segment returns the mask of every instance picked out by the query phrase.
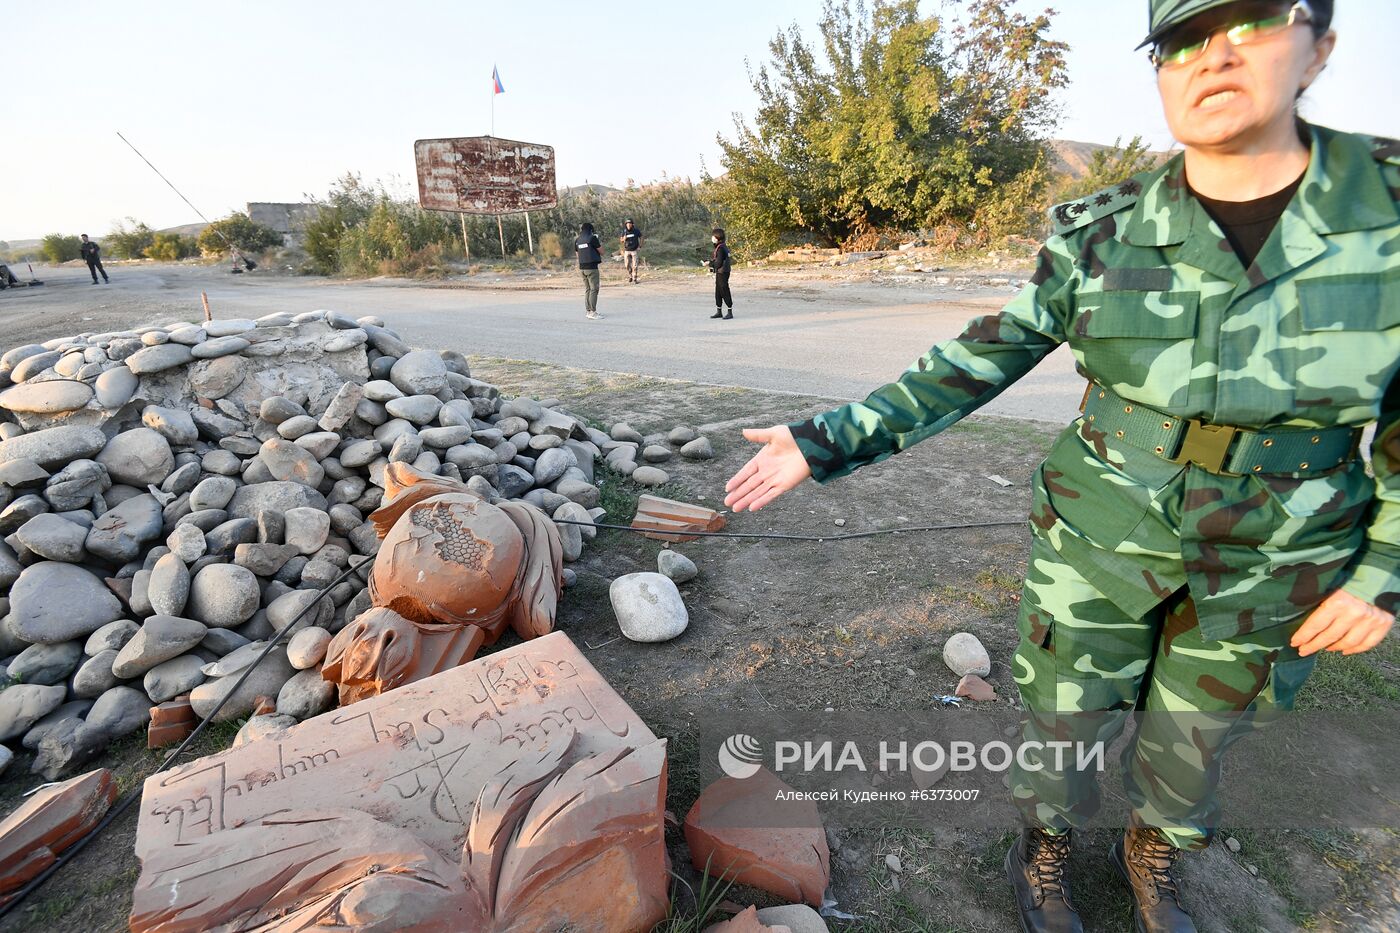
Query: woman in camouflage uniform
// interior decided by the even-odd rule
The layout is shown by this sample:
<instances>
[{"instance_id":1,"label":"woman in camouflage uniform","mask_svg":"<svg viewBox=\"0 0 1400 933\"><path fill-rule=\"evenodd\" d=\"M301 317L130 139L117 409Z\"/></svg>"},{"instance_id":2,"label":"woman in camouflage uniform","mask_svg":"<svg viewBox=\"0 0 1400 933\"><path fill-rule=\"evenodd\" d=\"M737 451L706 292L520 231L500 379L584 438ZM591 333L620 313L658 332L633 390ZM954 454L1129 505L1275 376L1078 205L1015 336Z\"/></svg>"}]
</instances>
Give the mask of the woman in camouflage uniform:
<instances>
[{"instance_id":1,"label":"woman in camouflage uniform","mask_svg":"<svg viewBox=\"0 0 1400 933\"><path fill-rule=\"evenodd\" d=\"M1131 889L1139 931L1193 931L1172 873L1179 852L1206 846L1219 817L1214 792L1220 757L1240 716L1291 708L1321 649L1351 654L1374 648L1392 627L1400 590L1400 144L1308 125L1296 117L1294 102L1322 71L1334 45L1331 0L1150 0L1152 58L1168 123L1184 151L1161 167L1051 212L1056 226L1027 288L1000 313L974 320L959 338L935 346L896 382L856 402L802 422L744 433L764 448L729 482L726 503L737 511L760 508L809 476L825 483L928 438L993 398L1062 342L1068 342L1088 386L1082 416L1063 433L1035 475L1031 549L1021 603L1014 675L1029 715L1027 739L1059 727L1112 739L1135 710L1144 713L1123 764L1132 824L1109 855ZM1094 776L1048 770L1013 773L1013 793L1028 826L1006 859L1025 930L1080 930L1065 878L1071 834L1098 803ZM1377 424L1370 477L1356 449L1362 429Z\"/></svg>"}]
</instances>

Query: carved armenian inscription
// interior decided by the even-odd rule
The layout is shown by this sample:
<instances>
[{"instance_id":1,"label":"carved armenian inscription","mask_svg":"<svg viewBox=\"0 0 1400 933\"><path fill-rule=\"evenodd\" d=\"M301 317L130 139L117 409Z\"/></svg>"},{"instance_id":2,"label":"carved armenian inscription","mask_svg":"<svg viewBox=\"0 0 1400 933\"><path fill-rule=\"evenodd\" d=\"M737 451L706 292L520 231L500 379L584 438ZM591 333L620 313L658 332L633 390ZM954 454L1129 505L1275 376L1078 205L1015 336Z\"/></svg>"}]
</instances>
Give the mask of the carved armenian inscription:
<instances>
[{"instance_id":1,"label":"carved armenian inscription","mask_svg":"<svg viewBox=\"0 0 1400 933\"><path fill-rule=\"evenodd\" d=\"M556 632L304 722L277 736L191 762L146 780L135 851L142 860L158 848L188 844L284 810L308 807L350 807L409 830L455 862L480 788L528 749L559 730L576 730L578 755L649 744L656 738L564 635Z\"/></svg>"}]
</instances>

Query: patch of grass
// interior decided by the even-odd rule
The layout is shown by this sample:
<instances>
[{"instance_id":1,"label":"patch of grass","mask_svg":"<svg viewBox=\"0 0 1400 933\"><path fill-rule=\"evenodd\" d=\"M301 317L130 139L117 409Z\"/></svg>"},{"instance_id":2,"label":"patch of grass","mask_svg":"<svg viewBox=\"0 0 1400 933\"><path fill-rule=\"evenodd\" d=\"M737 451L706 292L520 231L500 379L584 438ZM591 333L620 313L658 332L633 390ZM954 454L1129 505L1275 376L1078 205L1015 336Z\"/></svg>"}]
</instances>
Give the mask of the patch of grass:
<instances>
[{"instance_id":1,"label":"patch of grass","mask_svg":"<svg viewBox=\"0 0 1400 933\"><path fill-rule=\"evenodd\" d=\"M654 927L652 933L700 933L708 926L719 919L720 906L733 884L732 880L714 878L709 873L710 866L707 861L706 869L693 889L684 878L673 872L672 894L666 920ZM687 895L688 907L677 908L677 903L682 900L681 887Z\"/></svg>"},{"instance_id":2,"label":"patch of grass","mask_svg":"<svg viewBox=\"0 0 1400 933\"><path fill-rule=\"evenodd\" d=\"M77 906L79 902L77 895L70 893L62 893L49 896L33 905L21 908L29 922L35 924L34 929L42 929L47 924L57 923Z\"/></svg>"},{"instance_id":3,"label":"patch of grass","mask_svg":"<svg viewBox=\"0 0 1400 933\"><path fill-rule=\"evenodd\" d=\"M1391 637L1369 652L1358 655L1345 656L1332 652L1321 652L1313 673L1298 696L1297 710L1335 709L1341 706L1400 706L1400 639Z\"/></svg>"}]
</instances>

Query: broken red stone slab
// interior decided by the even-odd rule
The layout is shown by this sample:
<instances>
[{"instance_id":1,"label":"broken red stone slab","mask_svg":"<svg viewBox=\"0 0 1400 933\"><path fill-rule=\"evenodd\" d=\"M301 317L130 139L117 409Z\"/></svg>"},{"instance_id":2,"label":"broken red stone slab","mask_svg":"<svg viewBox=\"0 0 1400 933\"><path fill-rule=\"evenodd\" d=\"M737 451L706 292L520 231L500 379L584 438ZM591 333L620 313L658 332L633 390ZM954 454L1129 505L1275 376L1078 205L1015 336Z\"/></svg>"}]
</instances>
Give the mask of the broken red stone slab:
<instances>
[{"instance_id":1,"label":"broken red stone slab","mask_svg":"<svg viewBox=\"0 0 1400 933\"><path fill-rule=\"evenodd\" d=\"M471 661L487 641L496 641L487 630L474 625L426 624L412 621L387 608L373 608L358 616L331 639L321 671L323 679L337 684L339 705L343 707Z\"/></svg>"},{"instance_id":2,"label":"broken red stone slab","mask_svg":"<svg viewBox=\"0 0 1400 933\"><path fill-rule=\"evenodd\" d=\"M645 494L639 497L636 514L631 527L642 530L642 536L664 541L679 542L695 540L696 536L693 532L714 532L722 530L726 524L726 518L717 511L705 507Z\"/></svg>"},{"instance_id":3,"label":"broken red stone slab","mask_svg":"<svg viewBox=\"0 0 1400 933\"><path fill-rule=\"evenodd\" d=\"M962 677L955 691L956 696L965 697L981 702L994 701L997 696L996 690L991 684L974 674L967 674Z\"/></svg>"},{"instance_id":4,"label":"broken red stone slab","mask_svg":"<svg viewBox=\"0 0 1400 933\"><path fill-rule=\"evenodd\" d=\"M815 802L777 798L780 793L793 794L793 790L771 772L764 769L746 779L723 778L704 790L687 815L683 828L694 867L711 875L766 890L783 898L820 906L830 878L830 856L823 826Z\"/></svg>"},{"instance_id":5,"label":"broken red stone slab","mask_svg":"<svg viewBox=\"0 0 1400 933\"><path fill-rule=\"evenodd\" d=\"M151 719L148 729L148 749L165 747L182 741L190 735L200 722L192 709L188 694L150 708Z\"/></svg>"},{"instance_id":6,"label":"broken red stone slab","mask_svg":"<svg viewBox=\"0 0 1400 933\"><path fill-rule=\"evenodd\" d=\"M100 821L116 798L117 790L112 771L99 769L61 783L45 787L32 795L0 823L0 905L4 904L21 887L48 867L66 850L87 834Z\"/></svg>"},{"instance_id":7,"label":"broken red stone slab","mask_svg":"<svg viewBox=\"0 0 1400 933\"><path fill-rule=\"evenodd\" d=\"M645 931L666 916L668 894L663 822L667 750L562 633L553 633L314 718L271 739L242 746L153 776L145 783L135 849L142 864L130 919L132 931L267 930L462 930L522 933L539 930Z\"/></svg>"}]
</instances>

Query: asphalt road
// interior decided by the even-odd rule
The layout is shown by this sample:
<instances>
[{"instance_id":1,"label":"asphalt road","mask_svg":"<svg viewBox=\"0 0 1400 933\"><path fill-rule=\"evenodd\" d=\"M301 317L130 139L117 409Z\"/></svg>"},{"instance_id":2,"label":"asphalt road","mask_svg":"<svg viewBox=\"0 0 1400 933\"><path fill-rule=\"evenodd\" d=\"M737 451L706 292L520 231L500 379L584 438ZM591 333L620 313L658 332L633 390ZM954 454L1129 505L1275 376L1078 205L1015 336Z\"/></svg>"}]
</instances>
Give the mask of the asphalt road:
<instances>
[{"instance_id":1,"label":"asphalt road","mask_svg":"<svg viewBox=\"0 0 1400 933\"><path fill-rule=\"evenodd\" d=\"M447 287L383 280L353 282L269 274L229 275L225 268L171 264L108 265L112 284L91 287L85 267L36 268L44 288L0 291L0 323L7 347L34 340L159 321L201 319L199 291L207 291L215 317L253 317L272 312L331 308L354 315L377 314L414 346L456 349L460 352L852 400L895 378L934 342L959 334L969 317L994 311L1014 295L1014 288L875 284L864 278L826 277L794 271L736 270L732 282L737 311L734 321L710 320L712 283L705 273L670 272L627 286L617 271L606 269L599 305L604 321L585 321L580 289L571 275L520 282L519 277L484 275ZM1083 388L1063 347L981 411L998 415L1064 423L1073 418Z\"/></svg>"}]
</instances>

